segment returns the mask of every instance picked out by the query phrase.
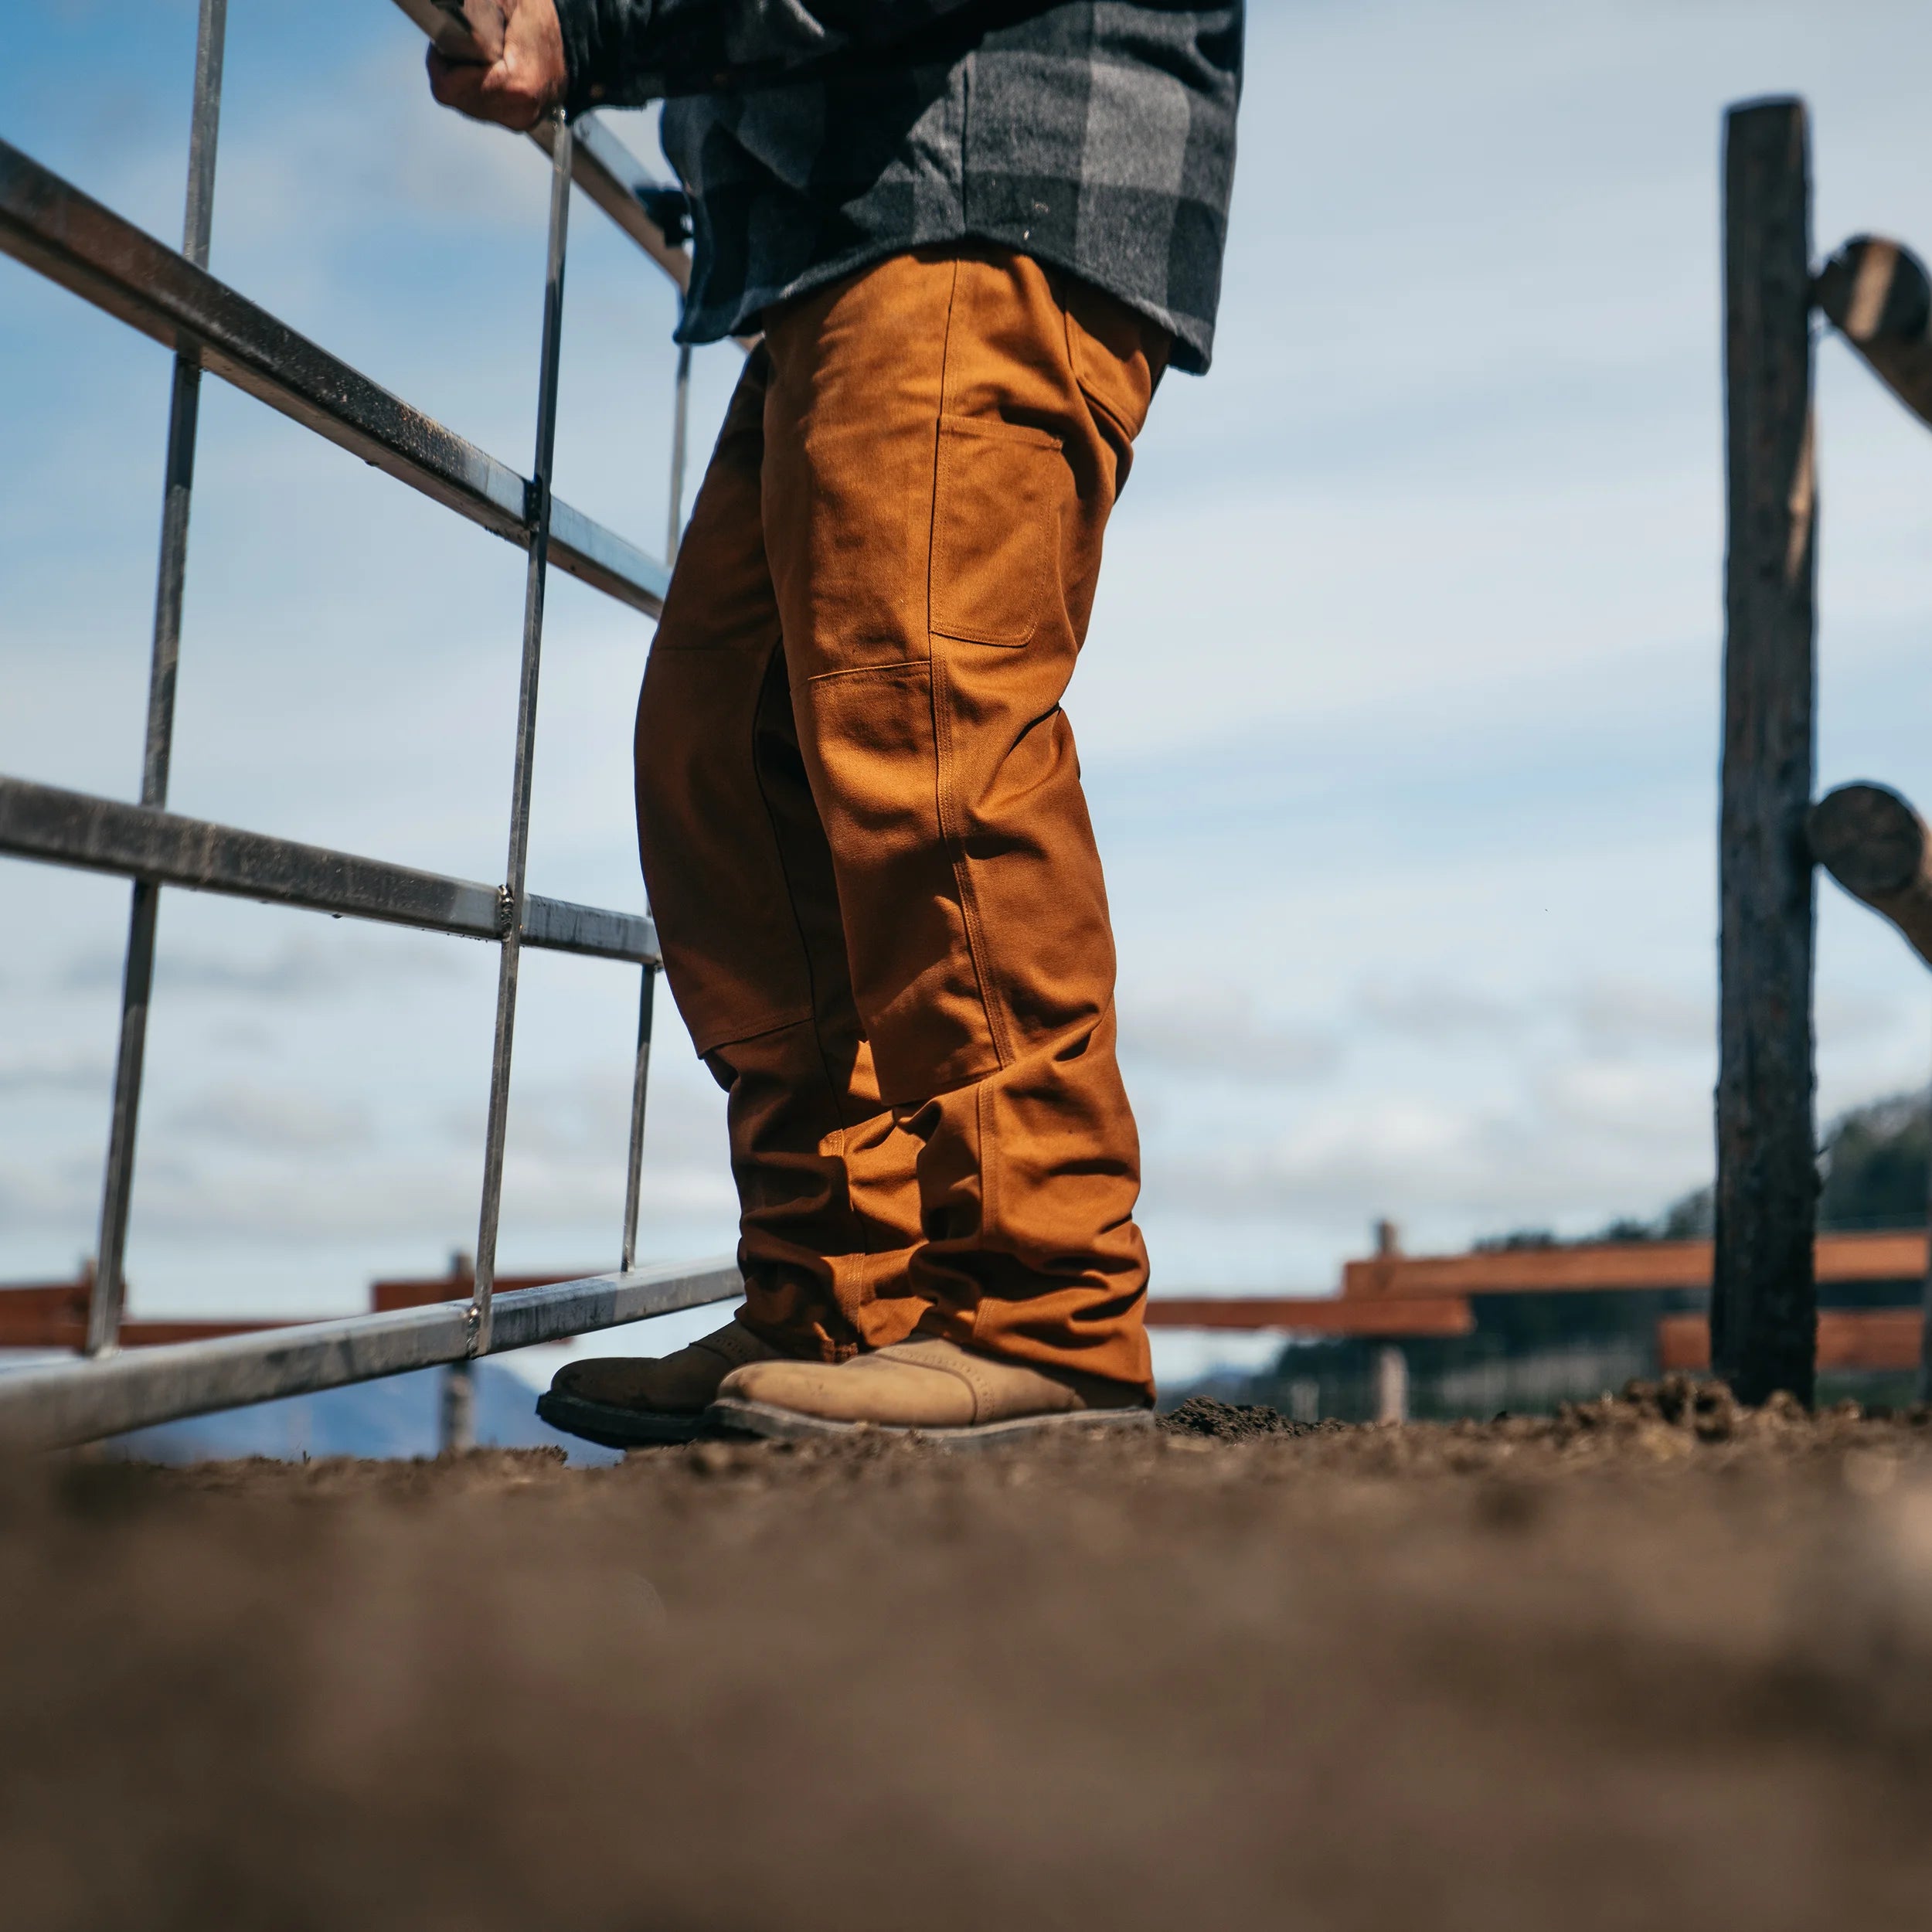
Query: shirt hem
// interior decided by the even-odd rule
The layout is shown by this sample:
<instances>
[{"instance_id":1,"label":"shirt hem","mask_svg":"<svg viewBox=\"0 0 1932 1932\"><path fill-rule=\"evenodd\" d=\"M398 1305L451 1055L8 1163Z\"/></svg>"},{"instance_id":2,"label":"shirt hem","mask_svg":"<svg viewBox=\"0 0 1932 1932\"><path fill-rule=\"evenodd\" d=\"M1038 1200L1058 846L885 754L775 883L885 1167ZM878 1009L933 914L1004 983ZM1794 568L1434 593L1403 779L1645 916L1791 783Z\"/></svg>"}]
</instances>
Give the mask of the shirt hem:
<instances>
[{"instance_id":1,"label":"shirt hem","mask_svg":"<svg viewBox=\"0 0 1932 1932\"><path fill-rule=\"evenodd\" d=\"M893 257L920 249L981 241L1007 247L1096 287L1168 331L1174 345L1169 366L1189 374L1205 375L1211 365L1214 332L1213 324L1176 316L1130 290L1111 284L1071 260L1013 236L986 228L966 227L953 233L878 242L844 252L770 289L748 290L732 306L713 308L701 301L688 303L673 338L678 343L699 345L758 332L762 311Z\"/></svg>"}]
</instances>

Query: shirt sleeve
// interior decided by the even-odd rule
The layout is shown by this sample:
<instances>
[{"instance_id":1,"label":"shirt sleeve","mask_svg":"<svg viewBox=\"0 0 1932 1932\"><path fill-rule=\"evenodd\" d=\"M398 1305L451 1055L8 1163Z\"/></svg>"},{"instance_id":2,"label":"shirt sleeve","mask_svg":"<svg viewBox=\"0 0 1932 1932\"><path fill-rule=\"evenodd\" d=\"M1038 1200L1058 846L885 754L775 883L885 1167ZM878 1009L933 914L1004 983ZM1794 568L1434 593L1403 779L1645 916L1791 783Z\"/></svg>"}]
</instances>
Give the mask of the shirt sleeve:
<instances>
[{"instance_id":1,"label":"shirt sleeve","mask_svg":"<svg viewBox=\"0 0 1932 1932\"><path fill-rule=\"evenodd\" d=\"M565 107L572 114L597 104L634 105L669 95L708 92L784 80L794 73L889 46L944 22L956 24L988 0L555 0L569 76Z\"/></svg>"}]
</instances>

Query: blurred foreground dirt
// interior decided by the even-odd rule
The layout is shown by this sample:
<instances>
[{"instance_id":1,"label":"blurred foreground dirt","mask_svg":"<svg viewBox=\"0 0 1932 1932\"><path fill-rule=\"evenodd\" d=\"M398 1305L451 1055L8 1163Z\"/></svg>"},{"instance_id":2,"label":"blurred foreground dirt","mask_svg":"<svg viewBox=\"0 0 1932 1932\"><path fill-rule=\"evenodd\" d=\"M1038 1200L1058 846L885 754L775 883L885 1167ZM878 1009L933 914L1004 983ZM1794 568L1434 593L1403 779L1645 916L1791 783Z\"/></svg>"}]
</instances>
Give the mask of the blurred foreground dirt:
<instances>
[{"instance_id":1,"label":"blurred foreground dirt","mask_svg":"<svg viewBox=\"0 0 1932 1932\"><path fill-rule=\"evenodd\" d=\"M1747 1413L1670 1390L1539 1423L1298 1431L1197 1407L1151 1440L963 1458L905 1446L815 1451L706 1444L573 1472L539 1451L425 1464L226 1464L168 1472L81 1463L15 1468L0 1478L0 1917L9 1927L700 1932L951 1932L1231 1925L1544 1932L1549 1928L1924 1924L1932 1908L1932 1430L1920 1421Z\"/></svg>"}]
</instances>

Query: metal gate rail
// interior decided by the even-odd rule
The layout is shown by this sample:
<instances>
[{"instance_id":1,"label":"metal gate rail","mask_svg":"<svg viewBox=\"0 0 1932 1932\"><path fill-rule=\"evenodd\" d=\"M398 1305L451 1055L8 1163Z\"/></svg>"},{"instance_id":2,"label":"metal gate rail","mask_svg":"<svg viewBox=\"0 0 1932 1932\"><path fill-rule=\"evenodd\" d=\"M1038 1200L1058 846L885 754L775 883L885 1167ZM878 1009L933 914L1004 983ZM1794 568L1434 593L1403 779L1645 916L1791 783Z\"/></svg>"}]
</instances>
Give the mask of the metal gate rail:
<instances>
[{"instance_id":1,"label":"metal gate rail","mask_svg":"<svg viewBox=\"0 0 1932 1932\"><path fill-rule=\"evenodd\" d=\"M409 405L5 141L0 141L0 249L157 341L196 355L199 366L502 537L527 546L536 516L535 484ZM661 563L564 503L552 503L550 552L559 567L653 615L660 609L668 575Z\"/></svg>"},{"instance_id":2,"label":"metal gate rail","mask_svg":"<svg viewBox=\"0 0 1932 1932\"><path fill-rule=\"evenodd\" d=\"M0 1374L0 1438L48 1447L75 1444L160 1422L468 1359L475 1355L474 1308L459 1300L399 1312L301 1325L272 1332L121 1351ZM623 1272L539 1288L507 1291L495 1298L492 1352L532 1345L728 1298L740 1291L736 1265L720 1260Z\"/></svg>"},{"instance_id":3,"label":"metal gate rail","mask_svg":"<svg viewBox=\"0 0 1932 1932\"><path fill-rule=\"evenodd\" d=\"M29 781L0 777L0 852L81 869L104 871L191 889L488 940L501 940L506 930L510 907L504 888L444 876ZM520 934L525 944L653 966L659 964L655 927L648 916L614 912L526 893L522 899Z\"/></svg>"},{"instance_id":4,"label":"metal gate rail","mask_svg":"<svg viewBox=\"0 0 1932 1932\"><path fill-rule=\"evenodd\" d=\"M736 1295L741 1280L729 1260L638 1270L634 1265L657 939L650 919L527 893L525 878L545 587L550 561L611 597L655 616L668 584L666 566L551 495L568 206L573 178L682 290L689 262L665 230L676 198L590 116L567 130L557 116L535 135L550 158L552 181L535 462L527 479L390 393L207 273L227 0L201 0L183 248L177 253L0 141L0 250L175 351L145 754L138 805L0 776L0 854L118 874L133 879L122 1017L86 1359L0 1372L0 1436L44 1444L79 1442L156 1421L326 1388L564 1337ZM500 971L473 1299L417 1310L122 1353L117 1348L159 893L163 886L223 893L495 941ZM165 810L200 375L205 369L528 553L523 645L505 882L484 885L175 815ZM636 964L641 973L620 1270L614 1274L495 1296L495 1264L520 951L525 944ZM675 434L672 502L682 496L682 436ZM680 430L689 359L679 355L676 408Z\"/></svg>"}]
</instances>

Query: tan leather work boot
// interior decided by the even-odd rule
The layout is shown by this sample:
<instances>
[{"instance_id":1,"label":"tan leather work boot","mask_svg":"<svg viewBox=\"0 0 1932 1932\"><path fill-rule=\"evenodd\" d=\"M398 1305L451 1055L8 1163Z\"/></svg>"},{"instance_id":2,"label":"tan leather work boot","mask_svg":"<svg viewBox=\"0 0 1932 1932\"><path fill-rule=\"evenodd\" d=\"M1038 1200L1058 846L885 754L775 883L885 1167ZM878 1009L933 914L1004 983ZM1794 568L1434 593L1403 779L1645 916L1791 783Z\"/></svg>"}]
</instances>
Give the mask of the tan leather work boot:
<instances>
[{"instance_id":1,"label":"tan leather work boot","mask_svg":"<svg viewBox=\"0 0 1932 1932\"><path fill-rule=\"evenodd\" d=\"M916 1338L836 1365L770 1359L736 1369L723 1380L709 1417L721 1429L784 1439L844 1436L861 1432L918 1436L936 1443L978 1445L1046 1432L1149 1426L1154 1417L1138 1388L1077 1374L1050 1374L936 1339Z\"/></svg>"},{"instance_id":2,"label":"tan leather work boot","mask_svg":"<svg viewBox=\"0 0 1932 1932\"><path fill-rule=\"evenodd\" d=\"M742 1366L783 1359L780 1352L733 1320L716 1332L664 1357L600 1358L566 1363L556 1375L549 1391L537 1400L537 1414L552 1427L607 1447L622 1447L690 1440L705 1425L706 1413L726 1377Z\"/></svg>"}]
</instances>

